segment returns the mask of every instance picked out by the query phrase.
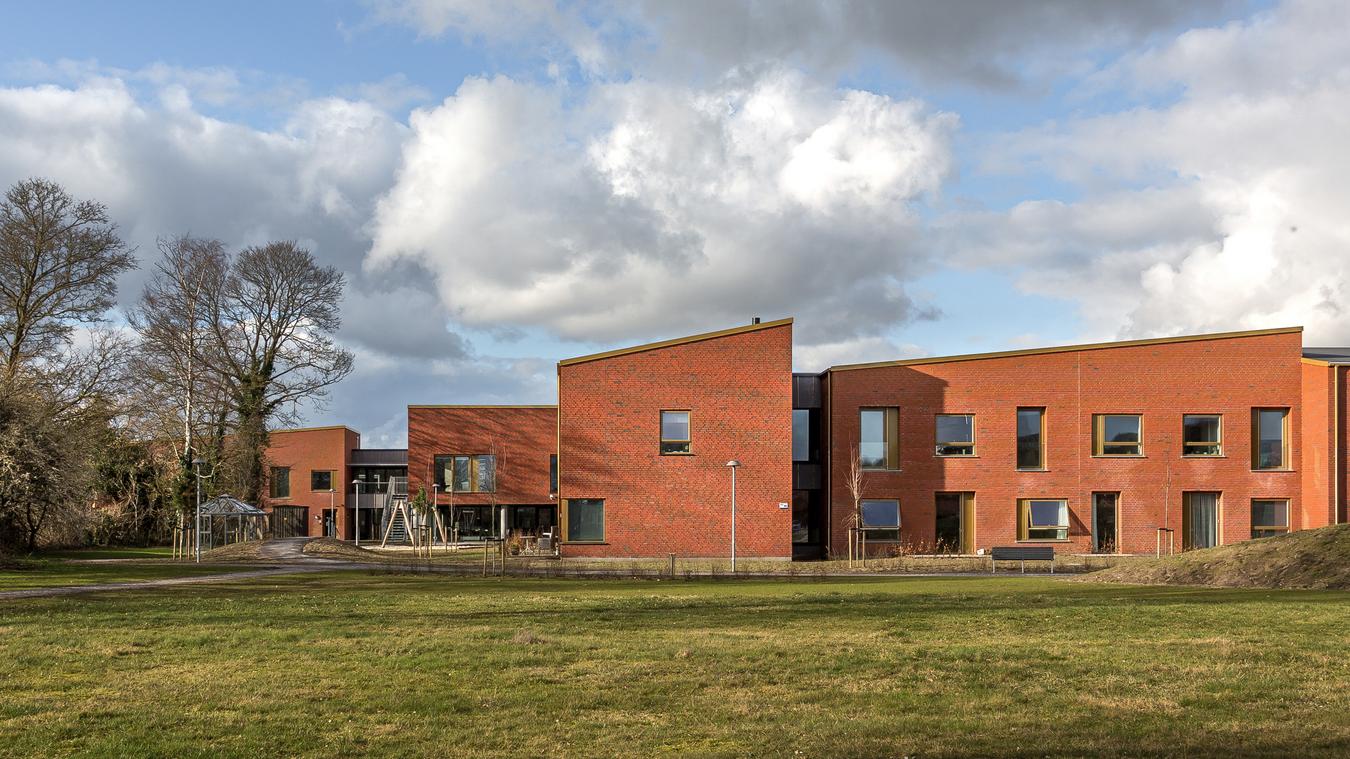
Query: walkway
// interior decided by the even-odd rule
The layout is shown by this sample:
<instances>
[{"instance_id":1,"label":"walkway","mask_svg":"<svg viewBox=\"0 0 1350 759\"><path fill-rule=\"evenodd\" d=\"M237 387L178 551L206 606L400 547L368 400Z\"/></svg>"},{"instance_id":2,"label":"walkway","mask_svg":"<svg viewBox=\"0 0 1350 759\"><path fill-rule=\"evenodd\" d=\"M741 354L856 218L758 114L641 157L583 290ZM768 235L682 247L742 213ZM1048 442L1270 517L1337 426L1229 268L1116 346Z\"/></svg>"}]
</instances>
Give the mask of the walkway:
<instances>
[{"instance_id":1,"label":"walkway","mask_svg":"<svg viewBox=\"0 0 1350 759\"><path fill-rule=\"evenodd\" d=\"M0 600L52 597L98 591L151 589L161 587L238 580L319 571L322 567L293 566L187 577L142 581L39 588L11 591L0 591Z\"/></svg>"}]
</instances>

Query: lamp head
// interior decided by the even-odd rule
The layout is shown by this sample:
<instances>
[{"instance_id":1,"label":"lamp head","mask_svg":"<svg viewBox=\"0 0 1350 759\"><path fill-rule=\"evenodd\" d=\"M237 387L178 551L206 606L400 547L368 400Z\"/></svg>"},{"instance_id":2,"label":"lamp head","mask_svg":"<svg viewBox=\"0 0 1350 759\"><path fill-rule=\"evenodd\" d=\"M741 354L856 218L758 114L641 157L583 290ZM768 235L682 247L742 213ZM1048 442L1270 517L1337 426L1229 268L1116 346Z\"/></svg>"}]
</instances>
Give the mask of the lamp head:
<instances>
[{"instance_id":1,"label":"lamp head","mask_svg":"<svg viewBox=\"0 0 1350 759\"><path fill-rule=\"evenodd\" d=\"M727 462L725 466L734 468L740 466L740 462L734 459Z\"/></svg>"}]
</instances>

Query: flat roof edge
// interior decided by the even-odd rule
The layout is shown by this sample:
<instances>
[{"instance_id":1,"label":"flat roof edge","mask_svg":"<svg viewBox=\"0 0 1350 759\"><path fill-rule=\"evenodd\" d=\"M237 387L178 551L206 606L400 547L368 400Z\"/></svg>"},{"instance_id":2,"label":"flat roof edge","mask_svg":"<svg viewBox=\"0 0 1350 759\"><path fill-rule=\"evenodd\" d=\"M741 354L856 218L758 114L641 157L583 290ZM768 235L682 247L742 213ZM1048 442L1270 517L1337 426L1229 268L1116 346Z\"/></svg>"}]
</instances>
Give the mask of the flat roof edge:
<instances>
[{"instance_id":1,"label":"flat roof edge","mask_svg":"<svg viewBox=\"0 0 1350 759\"><path fill-rule=\"evenodd\" d=\"M669 347L746 333L760 330L792 325L793 317L781 319L681 337L565 359L558 361L559 367L572 365Z\"/></svg>"},{"instance_id":2,"label":"flat roof edge","mask_svg":"<svg viewBox=\"0 0 1350 759\"><path fill-rule=\"evenodd\" d=\"M1071 352L1100 350L1214 340L1220 340L1302 332L1302 326L1157 338L1060 346L935 357L921 358L831 366L826 371L849 371L863 369L922 365Z\"/></svg>"},{"instance_id":3,"label":"flat roof edge","mask_svg":"<svg viewBox=\"0 0 1350 759\"><path fill-rule=\"evenodd\" d=\"M408 404L407 409L472 409L557 409L557 404Z\"/></svg>"},{"instance_id":4,"label":"flat roof edge","mask_svg":"<svg viewBox=\"0 0 1350 759\"><path fill-rule=\"evenodd\" d=\"M357 430L345 425L328 425L326 426L290 428L285 428L270 430L268 434L294 433L344 429L358 435L362 434Z\"/></svg>"}]
</instances>

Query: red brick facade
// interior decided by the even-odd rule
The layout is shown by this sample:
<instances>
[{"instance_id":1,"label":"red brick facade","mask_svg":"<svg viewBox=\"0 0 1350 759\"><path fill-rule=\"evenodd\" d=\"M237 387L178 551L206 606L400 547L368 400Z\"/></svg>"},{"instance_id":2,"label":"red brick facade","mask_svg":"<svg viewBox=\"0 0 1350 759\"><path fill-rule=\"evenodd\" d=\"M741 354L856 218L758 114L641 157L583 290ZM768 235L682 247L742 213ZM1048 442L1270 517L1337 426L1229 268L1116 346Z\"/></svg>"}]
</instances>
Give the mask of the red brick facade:
<instances>
[{"instance_id":1,"label":"red brick facade","mask_svg":"<svg viewBox=\"0 0 1350 759\"><path fill-rule=\"evenodd\" d=\"M1326 499L1304 508L1305 499L1324 491L1320 480L1305 488L1302 475L1326 471L1324 458L1304 455L1303 394L1310 385L1326 392L1301 362L1301 336L1298 331L1275 331L1271 334L1113 346L1100 349L1033 352L971 360L943 360L830 371L828 381L831 526L830 546L836 556L845 552L851 499L844 484L851 447L858 439L861 407L899 407L900 471L871 471L864 473L864 498L899 499L902 516L901 541L919 549L934 543L936 493L974 493L974 546L984 548L1017 543L1018 498L1067 499L1070 515L1068 540L1054 545L1062 552L1090 551L1092 493L1119 493L1118 550L1133 553L1154 552L1159 526L1175 529L1178 550L1182 541L1182 494L1192 490L1220 492L1219 543L1242 541L1250 536L1250 501L1254 498L1289 498L1291 529L1326 524ZM1288 471L1253 471L1251 460L1252 408L1288 407ZM1136 458L1106 458L1093 456L1093 414L1143 414L1143 456ZM1016 469L1016 408L1045 407L1045 470L1027 472ZM1187 413L1222 414L1223 457L1187 459L1181 455L1182 415ZM935 455L935 414L975 414L975 457L945 458ZM1325 405L1311 410L1325 420Z\"/></svg>"},{"instance_id":2,"label":"red brick facade","mask_svg":"<svg viewBox=\"0 0 1350 759\"><path fill-rule=\"evenodd\" d=\"M790 558L791 552L790 512L785 506L791 502L791 321L785 320L559 363L560 499L604 499L604 540L590 543L563 542L562 556L638 557L643 556L721 557L729 554L731 524L729 459L741 461L737 476L737 556ZM691 451L689 455L660 454L660 411L689 410ZM564 505L563 534L567 537L567 509Z\"/></svg>"},{"instance_id":3,"label":"red brick facade","mask_svg":"<svg viewBox=\"0 0 1350 759\"><path fill-rule=\"evenodd\" d=\"M492 504L522 504L545 505L554 503L550 488L550 457L556 451L557 406L408 406L409 451L408 456L409 495L414 495L423 487L431 497L435 480L434 459L436 455L494 455L496 459L496 491L489 493L440 493L438 499L441 504L469 505Z\"/></svg>"},{"instance_id":4,"label":"red brick facade","mask_svg":"<svg viewBox=\"0 0 1350 759\"><path fill-rule=\"evenodd\" d=\"M264 497L264 509L271 512L276 506L306 508L304 519L309 537L321 537L324 533L324 511L334 508L338 535L350 537L352 532L346 496L351 475L347 462L349 451L360 447L360 433L343 426L274 431L270 433L270 444L264 457L269 479L272 467L284 467L290 470L290 496L285 498ZM313 490L311 486L311 472L330 471L331 490Z\"/></svg>"}]
</instances>

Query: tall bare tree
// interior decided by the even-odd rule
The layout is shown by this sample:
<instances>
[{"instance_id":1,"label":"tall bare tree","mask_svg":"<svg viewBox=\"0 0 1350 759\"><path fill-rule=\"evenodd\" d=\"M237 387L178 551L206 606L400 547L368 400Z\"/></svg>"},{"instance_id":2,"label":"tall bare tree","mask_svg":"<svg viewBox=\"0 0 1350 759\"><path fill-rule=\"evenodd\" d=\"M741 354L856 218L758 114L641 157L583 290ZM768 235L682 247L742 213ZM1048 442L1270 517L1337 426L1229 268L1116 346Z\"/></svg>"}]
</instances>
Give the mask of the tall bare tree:
<instances>
[{"instance_id":1,"label":"tall bare tree","mask_svg":"<svg viewBox=\"0 0 1350 759\"><path fill-rule=\"evenodd\" d=\"M34 177L11 186L0 205L0 381L8 386L23 370L37 368L42 362L57 360L70 345L76 326L100 322L113 304L119 275L136 265L131 251L118 235L105 206L94 201L76 201L59 184Z\"/></svg>"},{"instance_id":2,"label":"tall bare tree","mask_svg":"<svg viewBox=\"0 0 1350 759\"><path fill-rule=\"evenodd\" d=\"M236 256L219 289L209 291L209 346L202 352L206 363L228 381L235 417L234 437L238 486L247 500L259 501L264 481L264 454L268 441L268 425L271 420L291 418L301 401L322 402L331 386L352 372L353 355L335 343L331 335L339 328L344 276L333 267L319 266L309 251L292 242L276 242L246 249Z\"/></svg>"},{"instance_id":3,"label":"tall bare tree","mask_svg":"<svg viewBox=\"0 0 1350 759\"><path fill-rule=\"evenodd\" d=\"M157 240L161 258L156 264L155 274L145 288L139 302L129 316L141 339L135 363L136 372L146 396L160 401L156 406L168 413L169 419L181 429L183 459L191 461L202 399L218 398L221 394L210 392L218 384L202 364L203 340L212 321L209 306L213 299L212 294L222 289L229 263L228 256L221 241L180 235Z\"/></svg>"},{"instance_id":4,"label":"tall bare tree","mask_svg":"<svg viewBox=\"0 0 1350 759\"><path fill-rule=\"evenodd\" d=\"M862 530L863 526L861 504L864 493L863 470L858 446L854 444L850 448L848 468L844 481L845 486L851 498L852 507L849 519L849 561L853 560L856 554L865 552L865 541ZM865 554L861 558L865 561Z\"/></svg>"}]
</instances>

